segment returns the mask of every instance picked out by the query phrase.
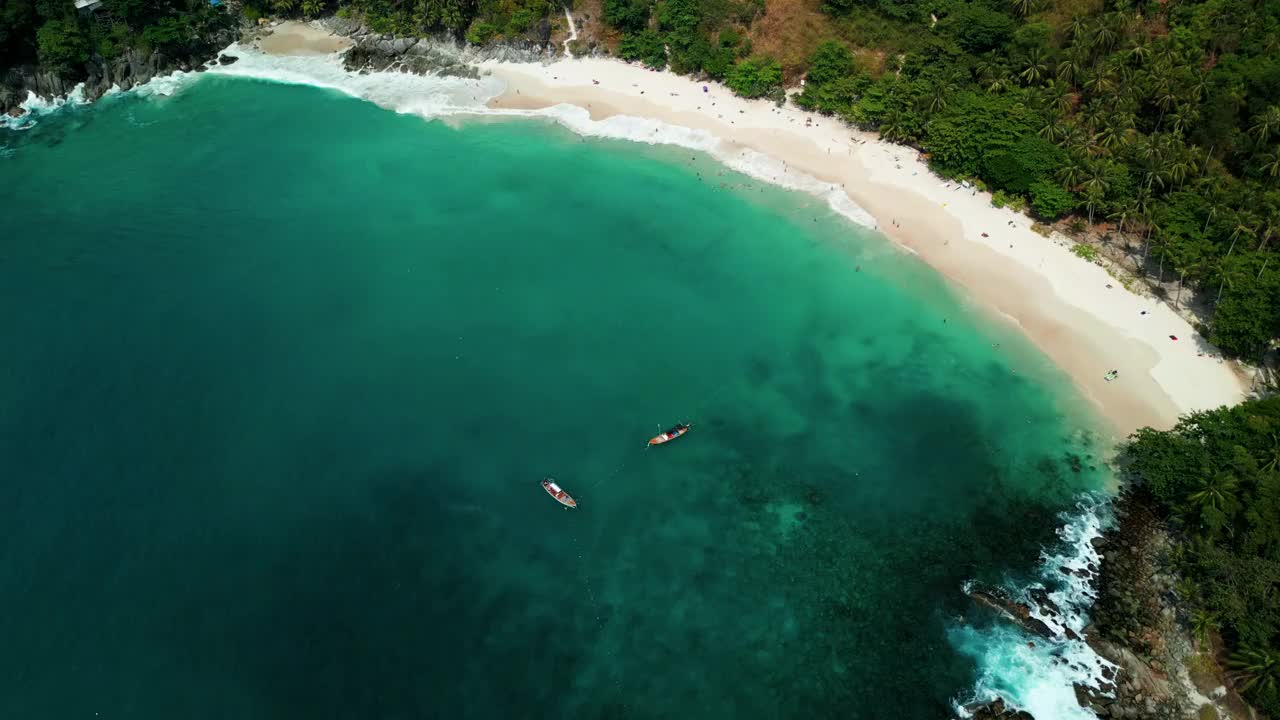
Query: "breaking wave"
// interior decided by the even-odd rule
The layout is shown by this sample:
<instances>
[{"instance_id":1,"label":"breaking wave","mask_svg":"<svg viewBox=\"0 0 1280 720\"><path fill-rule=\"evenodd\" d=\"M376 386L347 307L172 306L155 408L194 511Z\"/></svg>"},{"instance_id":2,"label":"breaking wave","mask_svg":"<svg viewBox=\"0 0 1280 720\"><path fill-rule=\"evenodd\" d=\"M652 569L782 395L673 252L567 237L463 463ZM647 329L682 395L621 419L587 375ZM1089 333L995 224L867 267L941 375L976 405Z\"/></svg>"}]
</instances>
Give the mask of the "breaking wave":
<instances>
[{"instance_id":1,"label":"breaking wave","mask_svg":"<svg viewBox=\"0 0 1280 720\"><path fill-rule=\"evenodd\" d=\"M999 622L989 627L955 626L948 631L951 644L978 664L979 676L969 696L956 700L957 715L968 716L965 705L1002 698L1008 704L1028 712L1038 720L1094 720L1097 715L1077 703L1074 685L1082 685L1099 690L1107 681L1104 671L1114 666L1095 652L1082 637L1096 593L1091 580L1100 558L1092 542L1111 520L1108 500L1100 497L1087 497L1073 510L1062 514L1056 546L1042 552L1036 579L1026 585L1004 588L1010 596L1032 608L1032 615L1052 628L1058 636L1051 640L1029 635L1011 623ZM1033 590L1044 591L1060 612L1053 613L1041 607L1032 594Z\"/></svg>"},{"instance_id":2,"label":"breaking wave","mask_svg":"<svg viewBox=\"0 0 1280 720\"><path fill-rule=\"evenodd\" d=\"M69 94L65 97L46 100L29 91L27 99L18 105L24 112L16 117L0 114L0 127L16 130L22 130L32 127L41 117L57 111L66 106L87 105L84 90L84 84L80 83L75 86Z\"/></svg>"},{"instance_id":3,"label":"breaking wave","mask_svg":"<svg viewBox=\"0 0 1280 720\"><path fill-rule=\"evenodd\" d=\"M239 58L231 65L208 64L206 73L176 72L137 86L131 91L143 96L168 96L196 82L202 74L250 78L288 84L307 85L336 91L399 113L417 115L429 119L472 116L545 118L551 120L582 136L677 146L705 152L739 173L788 189L804 192L825 200L833 211L860 225L874 229L878 225L868 213L854 203L840 187L787 168L782 162L753 150L732 146L707 132L650 119L621 115L594 121L586 109L568 104L533 110L493 109L486 104L505 90L504 82L490 75L474 78L392 72L350 73L343 66L340 55L316 56L272 56L235 42L222 52ZM85 104L82 85L67 98L46 102L32 95L22 106L27 113L17 119L5 118L9 127L24 128L67 103Z\"/></svg>"}]
</instances>

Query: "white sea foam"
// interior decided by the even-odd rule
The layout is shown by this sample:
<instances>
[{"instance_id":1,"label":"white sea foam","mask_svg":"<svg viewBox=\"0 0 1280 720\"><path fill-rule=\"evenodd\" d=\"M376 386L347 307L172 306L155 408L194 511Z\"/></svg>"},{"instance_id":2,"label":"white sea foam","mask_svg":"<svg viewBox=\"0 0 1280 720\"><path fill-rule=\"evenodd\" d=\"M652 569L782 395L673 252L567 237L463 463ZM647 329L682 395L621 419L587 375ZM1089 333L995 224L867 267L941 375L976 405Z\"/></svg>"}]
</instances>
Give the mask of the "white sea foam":
<instances>
[{"instance_id":1,"label":"white sea foam","mask_svg":"<svg viewBox=\"0 0 1280 720\"><path fill-rule=\"evenodd\" d=\"M841 188L796 171L768 155L729 145L707 132L645 118L621 115L594 121L586 109L566 104L535 110L488 109L487 103L505 90L502 81L490 75L476 79L395 72L349 73L343 66L340 54L321 56L273 56L235 42L222 52L240 59L231 65L211 64L205 74L252 78L288 84L308 85L340 92L397 112L431 118L478 116L547 118L582 136L678 146L708 153L732 169L753 178L820 197L835 212L860 225L876 228L874 219L854 203ZM132 91L143 96L169 96L198 81L199 73L174 72L138 86ZM25 127L40 115L75 99L46 102L32 96L23 106L29 112L11 125Z\"/></svg>"},{"instance_id":2,"label":"white sea foam","mask_svg":"<svg viewBox=\"0 0 1280 720\"><path fill-rule=\"evenodd\" d=\"M339 55L317 56L272 56L234 43L223 52L239 58L234 64L213 66L207 74L255 78L282 83L309 85L332 90L371 102L386 109L431 118L483 111L487 102L503 90L502 83L491 76L478 79L436 76L426 76L396 72L349 73L344 69Z\"/></svg>"},{"instance_id":3,"label":"white sea foam","mask_svg":"<svg viewBox=\"0 0 1280 720\"><path fill-rule=\"evenodd\" d=\"M754 151L730 146L708 132L646 118L618 115L594 121L586 109L569 103L536 110L489 109L486 104L504 90L503 82L491 76L470 79L389 72L354 74L345 71L338 55L298 57L271 56L235 44L225 51L240 58L235 64L210 69L210 74L241 76L294 84L304 84L335 90L398 112L415 114L429 118L456 116L482 116L544 118L554 121L581 136L614 139L651 144L673 145L708 153L739 173L783 187L809 193L825 199L832 210L860 225L875 227L875 221L838 187L790 169L776 159Z\"/></svg>"},{"instance_id":4,"label":"white sea foam","mask_svg":"<svg viewBox=\"0 0 1280 720\"><path fill-rule=\"evenodd\" d=\"M1106 501L1090 498L1082 501L1073 512L1063 514L1058 546L1041 554L1040 582L1022 588L1007 588L1011 594L1034 609L1032 613L1060 634L1054 641L1028 635L1012 625L1001 622L985 629L966 625L950 629L951 644L977 662L980 674L970 696L957 702L957 714L965 715L962 704L1001 697L1008 703L1030 713L1038 720L1093 720L1097 715L1077 703L1073 686L1079 684L1099 690L1107 681L1103 671L1113 665L1093 651L1083 639L1070 640L1062 636L1067 628L1079 634L1088 623L1088 612L1097 593L1083 572L1092 564L1095 568L1099 557L1091 541L1099 536L1110 518ZM1033 588L1043 588L1062 613L1056 616L1042 611L1029 595Z\"/></svg>"},{"instance_id":5,"label":"white sea foam","mask_svg":"<svg viewBox=\"0 0 1280 720\"><path fill-rule=\"evenodd\" d=\"M174 95L194 83L199 77L199 73L176 71L168 75L158 76L145 83L136 86L133 90L135 94L145 97L166 97Z\"/></svg>"},{"instance_id":6,"label":"white sea foam","mask_svg":"<svg viewBox=\"0 0 1280 720\"><path fill-rule=\"evenodd\" d=\"M25 129L31 127L40 117L59 110L65 106L83 105L87 103L84 93L84 83L76 85L66 97L56 98L52 100L46 100L29 91L28 98L18 105L24 111L18 118L0 114L0 127L7 127L11 129Z\"/></svg>"}]
</instances>

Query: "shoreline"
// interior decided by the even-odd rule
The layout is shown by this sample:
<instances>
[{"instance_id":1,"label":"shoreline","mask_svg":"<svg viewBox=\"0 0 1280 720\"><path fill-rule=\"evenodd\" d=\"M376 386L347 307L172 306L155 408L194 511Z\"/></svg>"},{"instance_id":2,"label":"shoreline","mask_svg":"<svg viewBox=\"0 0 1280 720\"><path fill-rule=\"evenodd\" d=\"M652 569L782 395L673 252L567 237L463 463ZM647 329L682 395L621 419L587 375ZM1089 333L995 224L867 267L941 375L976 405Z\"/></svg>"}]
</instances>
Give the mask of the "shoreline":
<instances>
[{"instance_id":1,"label":"shoreline","mask_svg":"<svg viewBox=\"0 0 1280 720\"><path fill-rule=\"evenodd\" d=\"M1168 429L1185 413L1238 403L1248 396L1248 385L1235 365L1215 357L1217 351L1165 302L1130 292L1104 268L1070 253L1072 242L1056 234L1046 238L1031 229L1033 221L1024 214L992 206L990 195L934 176L915 149L886 142L835 119L787 105L735 97L726 87L611 59L571 58L548 62L482 61L478 68L503 88L454 88L475 106L448 105L424 111L429 118L516 116L552 119L580 134L688 147L708 153L730 168L779 186L819 195L852 221L871 227L939 272L972 303L1014 325L1067 376L1119 440L1143 426ZM273 24L218 53L246 49L280 60L337 60L355 41L319 23L286 21ZM368 74L340 71L347 79L401 76L398 72ZM1107 382L1103 376L1112 368L1120 371L1117 382ZM211 60L208 70L226 71ZM285 82L308 82L295 76Z\"/></svg>"},{"instance_id":2,"label":"shoreline","mask_svg":"<svg viewBox=\"0 0 1280 720\"><path fill-rule=\"evenodd\" d=\"M626 117L643 118L708 134L720 144L715 155L724 162L755 152L777 161L779 173L751 173L785 187L806 177L841 188L851 201L875 219L874 228L942 274L981 307L1010 321L1075 382L1076 387L1121 438L1144 426L1168 429L1185 413L1241 402L1247 387L1229 364L1209 356L1217 352L1165 303L1128 291L1102 267L1071 254L1069 241L1045 237L1031 230L1033 221L1026 215L991 205L989 193L961 187L933 175L913 148L890 144L829 117L766 101L737 98L726 87L607 59L568 59L549 64L489 62L482 66L505 84L507 90L487 104L493 110L537 111L568 104L585 109L593 122ZM1121 371L1117 382L1107 382L1103 375L1113 368Z\"/></svg>"}]
</instances>

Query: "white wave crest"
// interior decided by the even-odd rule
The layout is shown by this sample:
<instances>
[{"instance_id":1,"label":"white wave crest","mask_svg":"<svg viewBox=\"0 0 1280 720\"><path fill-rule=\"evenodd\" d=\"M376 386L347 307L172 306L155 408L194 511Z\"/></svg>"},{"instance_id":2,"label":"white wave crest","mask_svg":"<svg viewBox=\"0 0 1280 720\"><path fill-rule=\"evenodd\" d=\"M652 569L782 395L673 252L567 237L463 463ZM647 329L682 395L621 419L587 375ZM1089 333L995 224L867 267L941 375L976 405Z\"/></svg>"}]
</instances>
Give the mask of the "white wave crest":
<instances>
[{"instance_id":1,"label":"white wave crest","mask_svg":"<svg viewBox=\"0 0 1280 720\"><path fill-rule=\"evenodd\" d=\"M963 625L949 630L950 641L958 650L976 660L980 673L970 696L962 702L987 701L1000 697L1013 706L1028 712L1038 720L1095 720L1096 714L1078 704L1073 685L1084 685L1099 692L1108 681L1104 671L1115 667L1091 649L1084 639L1067 639L1066 630L1078 635L1088 623L1088 612L1096 596L1088 571L1100 558L1092 543L1110 520L1107 502L1092 497L1082 501L1073 512L1063 513L1063 524L1057 531L1060 542L1055 550L1042 552L1039 573L1041 582L1028 587L1011 589L1014 596L1032 608L1032 614L1050 626L1059 636L1053 640L1030 636L1008 623L999 623L986 629ZM1030 595L1032 589L1043 589L1060 611L1057 615L1043 611ZM958 702L957 714L966 714Z\"/></svg>"},{"instance_id":2,"label":"white wave crest","mask_svg":"<svg viewBox=\"0 0 1280 720\"><path fill-rule=\"evenodd\" d=\"M707 153L737 172L788 189L809 193L825 200L833 211L862 226L876 228L875 219L854 203L840 187L796 171L768 155L726 143L707 132L645 118L621 115L594 121L585 108L564 104L537 110L488 109L487 103L505 90L503 82L489 74L476 79L395 72L350 73L343 66L340 54L321 56L272 56L234 42L221 53L239 58L229 66L211 62L205 74L258 79L288 84L308 85L340 92L396 112L431 118L482 116L546 118L584 136L654 144L674 145ZM138 86L133 91L142 96L169 96L196 82L202 73L175 72ZM55 109L69 100L46 104Z\"/></svg>"},{"instance_id":3,"label":"white wave crest","mask_svg":"<svg viewBox=\"0 0 1280 720\"><path fill-rule=\"evenodd\" d=\"M166 97L174 95L194 83L199 77L199 73L176 71L168 75L158 76L132 89L134 93L143 97ZM112 93L109 91L103 95Z\"/></svg>"},{"instance_id":4,"label":"white wave crest","mask_svg":"<svg viewBox=\"0 0 1280 720\"><path fill-rule=\"evenodd\" d=\"M813 194L827 201L832 210L858 224L873 228L877 225L872 217L850 200L840 187L786 167L783 163L767 155L727 144L708 132L641 117L617 115L595 121L586 109L568 103L535 110L490 109L486 104L505 90L502 80L489 76L472 79L393 72L349 73L343 67L339 55L286 57L270 56L250 48L233 45L224 52L241 58L236 64L213 67L208 74L248 77L292 84L304 84L334 90L395 111L430 118L457 116L480 116L542 118L551 120L582 136L678 146L708 153L734 170L754 178L786 188Z\"/></svg>"},{"instance_id":5,"label":"white wave crest","mask_svg":"<svg viewBox=\"0 0 1280 720\"><path fill-rule=\"evenodd\" d=\"M288 84L308 85L328 89L371 102L386 109L430 118L482 112L487 102L502 92L503 84L493 77L475 79L390 72L350 73L343 66L339 55L315 56L274 56L234 43L222 52L240 59L231 65L216 65L207 74L253 78Z\"/></svg>"},{"instance_id":6,"label":"white wave crest","mask_svg":"<svg viewBox=\"0 0 1280 720\"><path fill-rule=\"evenodd\" d=\"M0 127L5 127L17 130L26 129L35 124L39 117L55 112L66 106L82 105L87 104L84 92L84 83L79 83L64 97L45 100L29 90L27 99L18 105L23 111L18 117L0 115Z\"/></svg>"}]
</instances>

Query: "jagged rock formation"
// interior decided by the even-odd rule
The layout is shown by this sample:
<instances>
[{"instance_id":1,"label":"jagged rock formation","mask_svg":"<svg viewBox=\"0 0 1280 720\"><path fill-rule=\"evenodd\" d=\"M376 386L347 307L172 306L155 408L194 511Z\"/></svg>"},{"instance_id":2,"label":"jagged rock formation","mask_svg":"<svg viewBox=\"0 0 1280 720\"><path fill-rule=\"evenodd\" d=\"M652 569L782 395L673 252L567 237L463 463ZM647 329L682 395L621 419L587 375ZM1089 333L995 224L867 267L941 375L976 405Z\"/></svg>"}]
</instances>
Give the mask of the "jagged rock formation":
<instances>
[{"instance_id":1,"label":"jagged rock formation","mask_svg":"<svg viewBox=\"0 0 1280 720\"><path fill-rule=\"evenodd\" d=\"M82 82L85 100L95 100L115 86L125 90L176 70L189 71L202 69L204 64L240 36L240 27L228 19L227 23L191 44L183 52L173 55L157 50L128 49L116 58L108 59L96 53L80 67L61 69L38 64L25 64L8 69L0 79L0 112L11 113L32 94L47 100L67 96Z\"/></svg>"},{"instance_id":2,"label":"jagged rock formation","mask_svg":"<svg viewBox=\"0 0 1280 720\"><path fill-rule=\"evenodd\" d=\"M355 45L343 56L346 70L357 72L395 71L475 78L480 74L474 65L489 60L517 62L534 62L556 59L559 50L550 43L550 26L545 20L533 29L524 40L479 46L462 43L451 35L438 35L420 38L385 35L372 32L358 22L331 17L323 23L335 33L354 39Z\"/></svg>"},{"instance_id":3,"label":"jagged rock formation","mask_svg":"<svg viewBox=\"0 0 1280 720\"><path fill-rule=\"evenodd\" d=\"M1054 639L1057 635L1053 629L1043 621L1033 616L1031 607L1007 597L1003 592L995 589L975 589L968 592L969 597L979 604L999 612L1003 616L1015 622L1028 632L1046 639Z\"/></svg>"}]
</instances>

